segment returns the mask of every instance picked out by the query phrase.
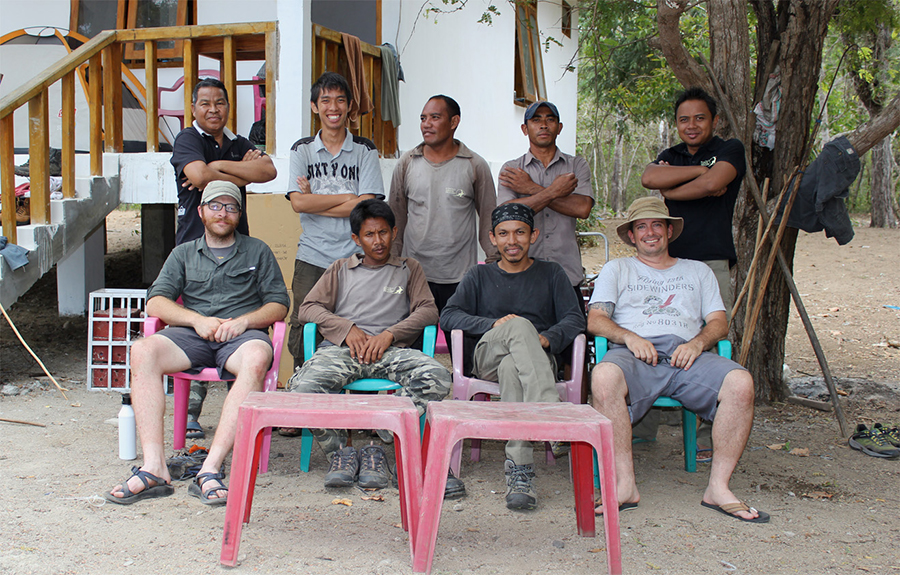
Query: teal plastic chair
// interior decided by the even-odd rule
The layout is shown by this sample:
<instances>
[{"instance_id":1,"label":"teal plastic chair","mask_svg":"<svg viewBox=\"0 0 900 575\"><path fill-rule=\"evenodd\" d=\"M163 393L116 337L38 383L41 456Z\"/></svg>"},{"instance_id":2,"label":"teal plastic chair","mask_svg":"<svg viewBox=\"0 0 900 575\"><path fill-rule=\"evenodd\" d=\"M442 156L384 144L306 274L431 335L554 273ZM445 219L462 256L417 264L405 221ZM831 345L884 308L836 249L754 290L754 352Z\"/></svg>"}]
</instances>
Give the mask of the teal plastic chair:
<instances>
[{"instance_id":1,"label":"teal plastic chair","mask_svg":"<svg viewBox=\"0 0 900 575\"><path fill-rule=\"evenodd\" d=\"M342 387L342 392L375 392L386 391L391 392L401 389L401 385L388 379L368 378L362 378L349 383ZM303 328L304 348L304 361L311 359L316 350L317 323L306 323ZM303 428L301 438L301 468L302 472L308 472L313 444L313 436L309 429ZM425 327L423 335L423 353L434 358L437 336L437 328L434 324ZM420 417L420 435L424 426L425 419L424 414Z\"/></svg>"},{"instance_id":2,"label":"teal plastic chair","mask_svg":"<svg viewBox=\"0 0 900 575\"><path fill-rule=\"evenodd\" d=\"M685 471L693 473L697 470L696 456L697 452L697 417L695 413L687 409L677 400L661 395L653 404L654 407L682 407L683 432ZM595 336L595 363L599 363L608 350L608 341L606 337ZM720 340L717 345L718 355L731 360L732 350L731 343L727 340ZM597 474L596 452L594 456L595 474L595 487L599 488L599 478Z\"/></svg>"}]
</instances>

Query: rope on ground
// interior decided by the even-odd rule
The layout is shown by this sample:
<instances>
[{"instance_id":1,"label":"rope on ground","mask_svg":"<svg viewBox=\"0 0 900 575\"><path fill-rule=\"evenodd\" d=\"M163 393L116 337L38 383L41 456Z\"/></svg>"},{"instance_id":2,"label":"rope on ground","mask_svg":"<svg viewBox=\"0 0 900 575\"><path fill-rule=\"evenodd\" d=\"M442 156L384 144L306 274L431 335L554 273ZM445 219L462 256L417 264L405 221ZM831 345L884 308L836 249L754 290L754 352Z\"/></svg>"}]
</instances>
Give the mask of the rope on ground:
<instances>
[{"instance_id":1,"label":"rope on ground","mask_svg":"<svg viewBox=\"0 0 900 575\"><path fill-rule=\"evenodd\" d=\"M0 311L6 319L16 336L29 353L37 362L45 373L56 387L62 394L64 398L68 401L68 397L66 396L65 392L48 370L40 359L25 341L19 332L14 323L7 313L4 307L0 303Z\"/></svg>"}]
</instances>

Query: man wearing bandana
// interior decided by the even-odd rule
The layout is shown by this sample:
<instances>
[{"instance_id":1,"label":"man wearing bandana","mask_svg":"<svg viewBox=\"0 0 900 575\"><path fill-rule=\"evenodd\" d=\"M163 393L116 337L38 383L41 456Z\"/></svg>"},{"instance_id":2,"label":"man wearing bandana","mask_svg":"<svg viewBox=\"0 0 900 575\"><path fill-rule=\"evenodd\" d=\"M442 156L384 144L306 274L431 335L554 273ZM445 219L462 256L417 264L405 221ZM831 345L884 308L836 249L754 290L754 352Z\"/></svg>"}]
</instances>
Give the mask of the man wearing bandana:
<instances>
[{"instance_id":1,"label":"man wearing bandana","mask_svg":"<svg viewBox=\"0 0 900 575\"><path fill-rule=\"evenodd\" d=\"M528 252L540 233L534 226L534 210L522 204L508 203L492 211L491 243L499 250L500 260L494 263L474 266L465 275L441 314L441 326L448 330L461 329L474 345L472 373L479 378L498 382L502 401L529 402L559 402L556 386L556 358L586 327L581 303L573 290L564 270L559 264L531 258ZM505 473L508 487L506 497L507 508L518 510L534 509L538 504L532 481L535 476L533 465L533 449L528 441L509 441L506 447Z\"/></svg>"}]
</instances>

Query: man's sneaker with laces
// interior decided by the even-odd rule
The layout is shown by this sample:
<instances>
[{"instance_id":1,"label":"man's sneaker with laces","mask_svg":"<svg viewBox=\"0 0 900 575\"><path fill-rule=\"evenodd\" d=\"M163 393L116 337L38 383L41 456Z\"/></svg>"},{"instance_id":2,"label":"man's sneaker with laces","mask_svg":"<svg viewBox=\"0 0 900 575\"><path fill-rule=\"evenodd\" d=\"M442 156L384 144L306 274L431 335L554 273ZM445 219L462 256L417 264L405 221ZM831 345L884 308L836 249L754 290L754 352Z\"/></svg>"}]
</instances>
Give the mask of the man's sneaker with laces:
<instances>
[{"instance_id":1,"label":"man's sneaker with laces","mask_svg":"<svg viewBox=\"0 0 900 575\"><path fill-rule=\"evenodd\" d=\"M885 427L880 423L874 423L872 430L873 433L877 433L883 437L895 448L900 448L900 428L896 427L890 428Z\"/></svg>"},{"instance_id":2,"label":"man's sneaker with laces","mask_svg":"<svg viewBox=\"0 0 900 575\"><path fill-rule=\"evenodd\" d=\"M348 487L353 485L356 480L359 470L359 458L355 449L351 446L346 446L337 451L333 452L330 456L331 460L329 470L325 476L325 487L330 488Z\"/></svg>"},{"instance_id":3,"label":"man's sneaker with laces","mask_svg":"<svg viewBox=\"0 0 900 575\"><path fill-rule=\"evenodd\" d=\"M866 454L874 457L894 459L900 457L900 450L892 445L885 434L881 433L877 430L870 430L863 424L859 424L856 432L850 437L849 442L850 447L856 450L859 450Z\"/></svg>"},{"instance_id":4,"label":"man's sneaker with laces","mask_svg":"<svg viewBox=\"0 0 900 575\"><path fill-rule=\"evenodd\" d=\"M505 465L505 472L507 483L506 502L507 508L514 510L532 510L536 508L537 504L537 500L535 492L533 488L532 481L535 476L533 465L517 465L511 460L506 460Z\"/></svg>"},{"instance_id":5,"label":"man's sneaker with laces","mask_svg":"<svg viewBox=\"0 0 900 575\"><path fill-rule=\"evenodd\" d=\"M361 448L359 453L360 467L358 479L358 486L362 488L377 489L386 488L390 484L391 474L383 446L371 444Z\"/></svg>"}]
</instances>

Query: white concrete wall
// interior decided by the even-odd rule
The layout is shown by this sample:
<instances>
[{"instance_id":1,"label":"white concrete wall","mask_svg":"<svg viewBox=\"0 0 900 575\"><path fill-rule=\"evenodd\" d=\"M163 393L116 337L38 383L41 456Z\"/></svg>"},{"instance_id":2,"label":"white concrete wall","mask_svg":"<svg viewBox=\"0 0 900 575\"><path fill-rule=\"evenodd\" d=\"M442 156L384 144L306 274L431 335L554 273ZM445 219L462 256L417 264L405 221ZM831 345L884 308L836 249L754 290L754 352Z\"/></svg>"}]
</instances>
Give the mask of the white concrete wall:
<instances>
[{"instance_id":1,"label":"white concrete wall","mask_svg":"<svg viewBox=\"0 0 900 575\"><path fill-rule=\"evenodd\" d=\"M403 122L399 130L400 150L410 149L421 141L418 117L428 97L440 93L448 94L459 102L463 116L456 136L490 162L503 162L522 154L527 148L527 140L520 130L524 108L514 103L515 17L513 8L508 3L485 0L471 0L463 10L426 19L419 12L422 2L387 0L383 3L382 21L383 25L382 40L397 45L406 79L401 85L400 93ZM551 44L549 51L542 53L548 99L558 106L565 128L560 137L559 146L569 153L574 153L577 92L577 79L574 73L562 73L577 50L577 31L570 40L563 36L560 28L561 6L556 0L538 2L538 20L542 39L549 35L563 42L563 47ZM478 24L478 20L489 4L496 4L501 15L493 17L493 25Z\"/></svg>"},{"instance_id":2,"label":"white concrete wall","mask_svg":"<svg viewBox=\"0 0 900 575\"><path fill-rule=\"evenodd\" d=\"M70 21L70 0L0 0L0 36L16 30L33 26L50 26L68 29Z\"/></svg>"}]
</instances>

